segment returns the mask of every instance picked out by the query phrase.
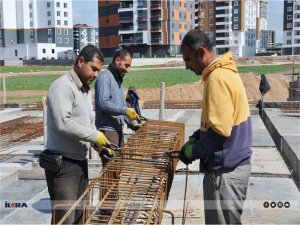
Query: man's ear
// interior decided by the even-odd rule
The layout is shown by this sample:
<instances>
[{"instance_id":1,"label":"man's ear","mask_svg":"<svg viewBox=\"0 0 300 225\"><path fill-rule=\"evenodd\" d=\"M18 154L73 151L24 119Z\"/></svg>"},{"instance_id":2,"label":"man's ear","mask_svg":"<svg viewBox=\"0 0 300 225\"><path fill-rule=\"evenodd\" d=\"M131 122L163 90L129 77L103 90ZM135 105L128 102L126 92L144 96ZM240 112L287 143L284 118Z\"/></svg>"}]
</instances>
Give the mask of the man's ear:
<instances>
[{"instance_id":1,"label":"man's ear","mask_svg":"<svg viewBox=\"0 0 300 225\"><path fill-rule=\"evenodd\" d=\"M81 66L84 62L84 59L81 55L78 60L78 66L81 67Z\"/></svg>"},{"instance_id":2,"label":"man's ear","mask_svg":"<svg viewBox=\"0 0 300 225\"><path fill-rule=\"evenodd\" d=\"M200 57L202 57L205 53L205 51L203 47L199 47L196 52L195 55L197 58Z\"/></svg>"}]
</instances>

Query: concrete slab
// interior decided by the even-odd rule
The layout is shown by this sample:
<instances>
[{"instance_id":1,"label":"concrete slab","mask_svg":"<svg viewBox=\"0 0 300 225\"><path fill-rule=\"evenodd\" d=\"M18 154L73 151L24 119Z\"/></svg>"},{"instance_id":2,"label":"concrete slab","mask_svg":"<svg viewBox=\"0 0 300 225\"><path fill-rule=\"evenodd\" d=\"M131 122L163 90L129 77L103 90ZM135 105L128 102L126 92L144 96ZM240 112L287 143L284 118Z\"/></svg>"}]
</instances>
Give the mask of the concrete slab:
<instances>
[{"instance_id":1,"label":"concrete slab","mask_svg":"<svg viewBox=\"0 0 300 225\"><path fill-rule=\"evenodd\" d=\"M42 112L40 111L22 111L22 109L18 108L6 108L8 109L1 110L0 113L0 121L1 123L4 122L18 118L29 115L32 116L39 116L39 117L43 116Z\"/></svg>"},{"instance_id":2,"label":"concrete slab","mask_svg":"<svg viewBox=\"0 0 300 225\"><path fill-rule=\"evenodd\" d=\"M250 177L247 199L244 205L244 210L242 218L243 224L299 224L300 222L299 212L300 208L300 196L296 186L292 179L284 178L266 178ZM189 175L188 178L187 201L188 205L186 224L204 224L204 214L203 189L202 185L203 175ZM175 217L175 224L182 224L182 218L183 202L185 179L185 175L175 175L168 202L166 208L174 213ZM164 214L163 224L171 224L171 220L168 214ZM270 203L275 201L277 207L273 208L269 207L265 209L264 204L266 202ZM288 208L284 206L280 209L277 205L280 202L289 206Z\"/></svg>"}]
</instances>

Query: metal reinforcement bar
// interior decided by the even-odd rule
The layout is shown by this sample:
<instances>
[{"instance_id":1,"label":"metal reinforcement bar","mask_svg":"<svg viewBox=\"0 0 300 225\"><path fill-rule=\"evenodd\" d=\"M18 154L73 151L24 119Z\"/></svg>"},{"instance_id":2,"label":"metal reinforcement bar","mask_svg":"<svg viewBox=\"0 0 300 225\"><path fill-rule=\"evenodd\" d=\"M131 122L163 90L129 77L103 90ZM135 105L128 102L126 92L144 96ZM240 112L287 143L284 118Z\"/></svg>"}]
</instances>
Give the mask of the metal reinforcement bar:
<instances>
[{"instance_id":1,"label":"metal reinforcement bar","mask_svg":"<svg viewBox=\"0 0 300 225\"><path fill-rule=\"evenodd\" d=\"M284 113L295 113L300 114L300 101L291 101L287 102L282 102L281 105L281 111Z\"/></svg>"},{"instance_id":2,"label":"metal reinforcement bar","mask_svg":"<svg viewBox=\"0 0 300 225\"><path fill-rule=\"evenodd\" d=\"M76 209L80 208L84 210L83 224L161 224L168 194L170 189L178 159L176 156L184 140L184 124L170 122L149 120L138 130L126 144L119 156L113 158L101 171L99 177L91 181L84 193L80 197L72 206L58 224L62 224ZM55 211L64 206L55 205ZM174 215L170 212L165 212L172 215Z\"/></svg>"},{"instance_id":3,"label":"metal reinforcement bar","mask_svg":"<svg viewBox=\"0 0 300 225\"><path fill-rule=\"evenodd\" d=\"M43 109L43 105L42 101L37 101L37 102L22 104L21 107L23 111L42 111Z\"/></svg>"},{"instance_id":4,"label":"metal reinforcement bar","mask_svg":"<svg viewBox=\"0 0 300 225\"><path fill-rule=\"evenodd\" d=\"M202 101L198 100L193 100L195 101L165 101L165 109L200 109L202 106ZM143 104L143 109L159 109L160 105L160 102L158 101L145 101Z\"/></svg>"},{"instance_id":5,"label":"metal reinforcement bar","mask_svg":"<svg viewBox=\"0 0 300 225\"><path fill-rule=\"evenodd\" d=\"M43 118L41 117L24 116L24 117L19 118L5 122L1 123L0 126L0 160L2 160L6 159L11 152L11 151L8 150L13 147L29 141L35 138L39 137L43 135Z\"/></svg>"}]
</instances>

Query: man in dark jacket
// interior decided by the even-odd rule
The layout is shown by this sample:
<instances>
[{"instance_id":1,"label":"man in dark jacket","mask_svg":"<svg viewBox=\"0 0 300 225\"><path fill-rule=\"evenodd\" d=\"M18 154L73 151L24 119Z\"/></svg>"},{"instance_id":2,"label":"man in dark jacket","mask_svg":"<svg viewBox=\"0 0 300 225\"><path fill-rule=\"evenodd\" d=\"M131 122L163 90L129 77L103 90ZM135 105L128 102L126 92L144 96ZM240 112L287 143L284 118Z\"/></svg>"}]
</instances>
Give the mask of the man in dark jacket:
<instances>
[{"instance_id":1,"label":"man in dark jacket","mask_svg":"<svg viewBox=\"0 0 300 225\"><path fill-rule=\"evenodd\" d=\"M113 143L120 147L124 146L124 139L123 130L124 122L128 123L132 128L133 126L131 121L140 120L138 115L133 108L127 107L124 94L123 85L123 79L126 73L128 73L132 61L132 57L130 53L126 50L122 49L122 50L117 51L115 55L111 64L109 64L108 69L100 73L96 81L95 86L96 119L96 125L97 129L102 131L111 143ZM103 157L101 162L104 162Z\"/></svg>"}]
</instances>

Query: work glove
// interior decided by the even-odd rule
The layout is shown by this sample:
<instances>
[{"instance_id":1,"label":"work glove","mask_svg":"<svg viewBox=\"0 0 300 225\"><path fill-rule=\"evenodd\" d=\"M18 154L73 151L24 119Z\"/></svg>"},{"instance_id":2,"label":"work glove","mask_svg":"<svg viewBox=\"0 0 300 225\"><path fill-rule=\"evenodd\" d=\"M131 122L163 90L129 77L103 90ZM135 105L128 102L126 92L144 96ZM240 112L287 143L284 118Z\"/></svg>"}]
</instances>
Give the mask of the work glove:
<instances>
[{"instance_id":1,"label":"work glove","mask_svg":"<svg viewBox=\"0 0 300 225\"><path fill-rule=\"evenodd\" d=\"M194 143L194 140L193 139L189 139L182 147L179 154L179 158L183 163L187 165L191 163L192 163L193 160L192 147Z\"/></svg>"},{"instance_id":2,"label":"work glove","mask_svg":"<svg viewBox=\"0 0 300 225\"><path fill-rule=\"evenodd\" d=\"M130 121L131 121L135 120L140 121L140 117L139 116L135 111L133 108L127 108L126 116L128 117Z\"/></svg>"},{"instance_id":3,"label":"work glove","mask_svg":"<svg viewBox=\"0 0 300 225\"><path fill-rule=\"evenodd\" d=\"M110 143L103 133L104 132L98 131L98 133L95 143L99 149L103 149L102 148L110 145Z\"/></svg>"},{"instance_id":4,"label":"work glove","mask_svg":"<svg viewBox=\"0 0 300 225\"><path fill-rule=\"evenodd\" d=\"M101 158L105 158L107 160L111 160L115 155L114 151L112 149L105 147L104 147L100 150L99 155Z\"/></svg>"},{"instance_id":5,"label":"work glove","mask_svg":"<svg viewBox=\"0 0 300 225\"><path fill-rule=\"evenodd\" d=\"M136 131L143 125L141 124L134 124L132 129L135 131Z\"/></svg>"}]
</instances>

